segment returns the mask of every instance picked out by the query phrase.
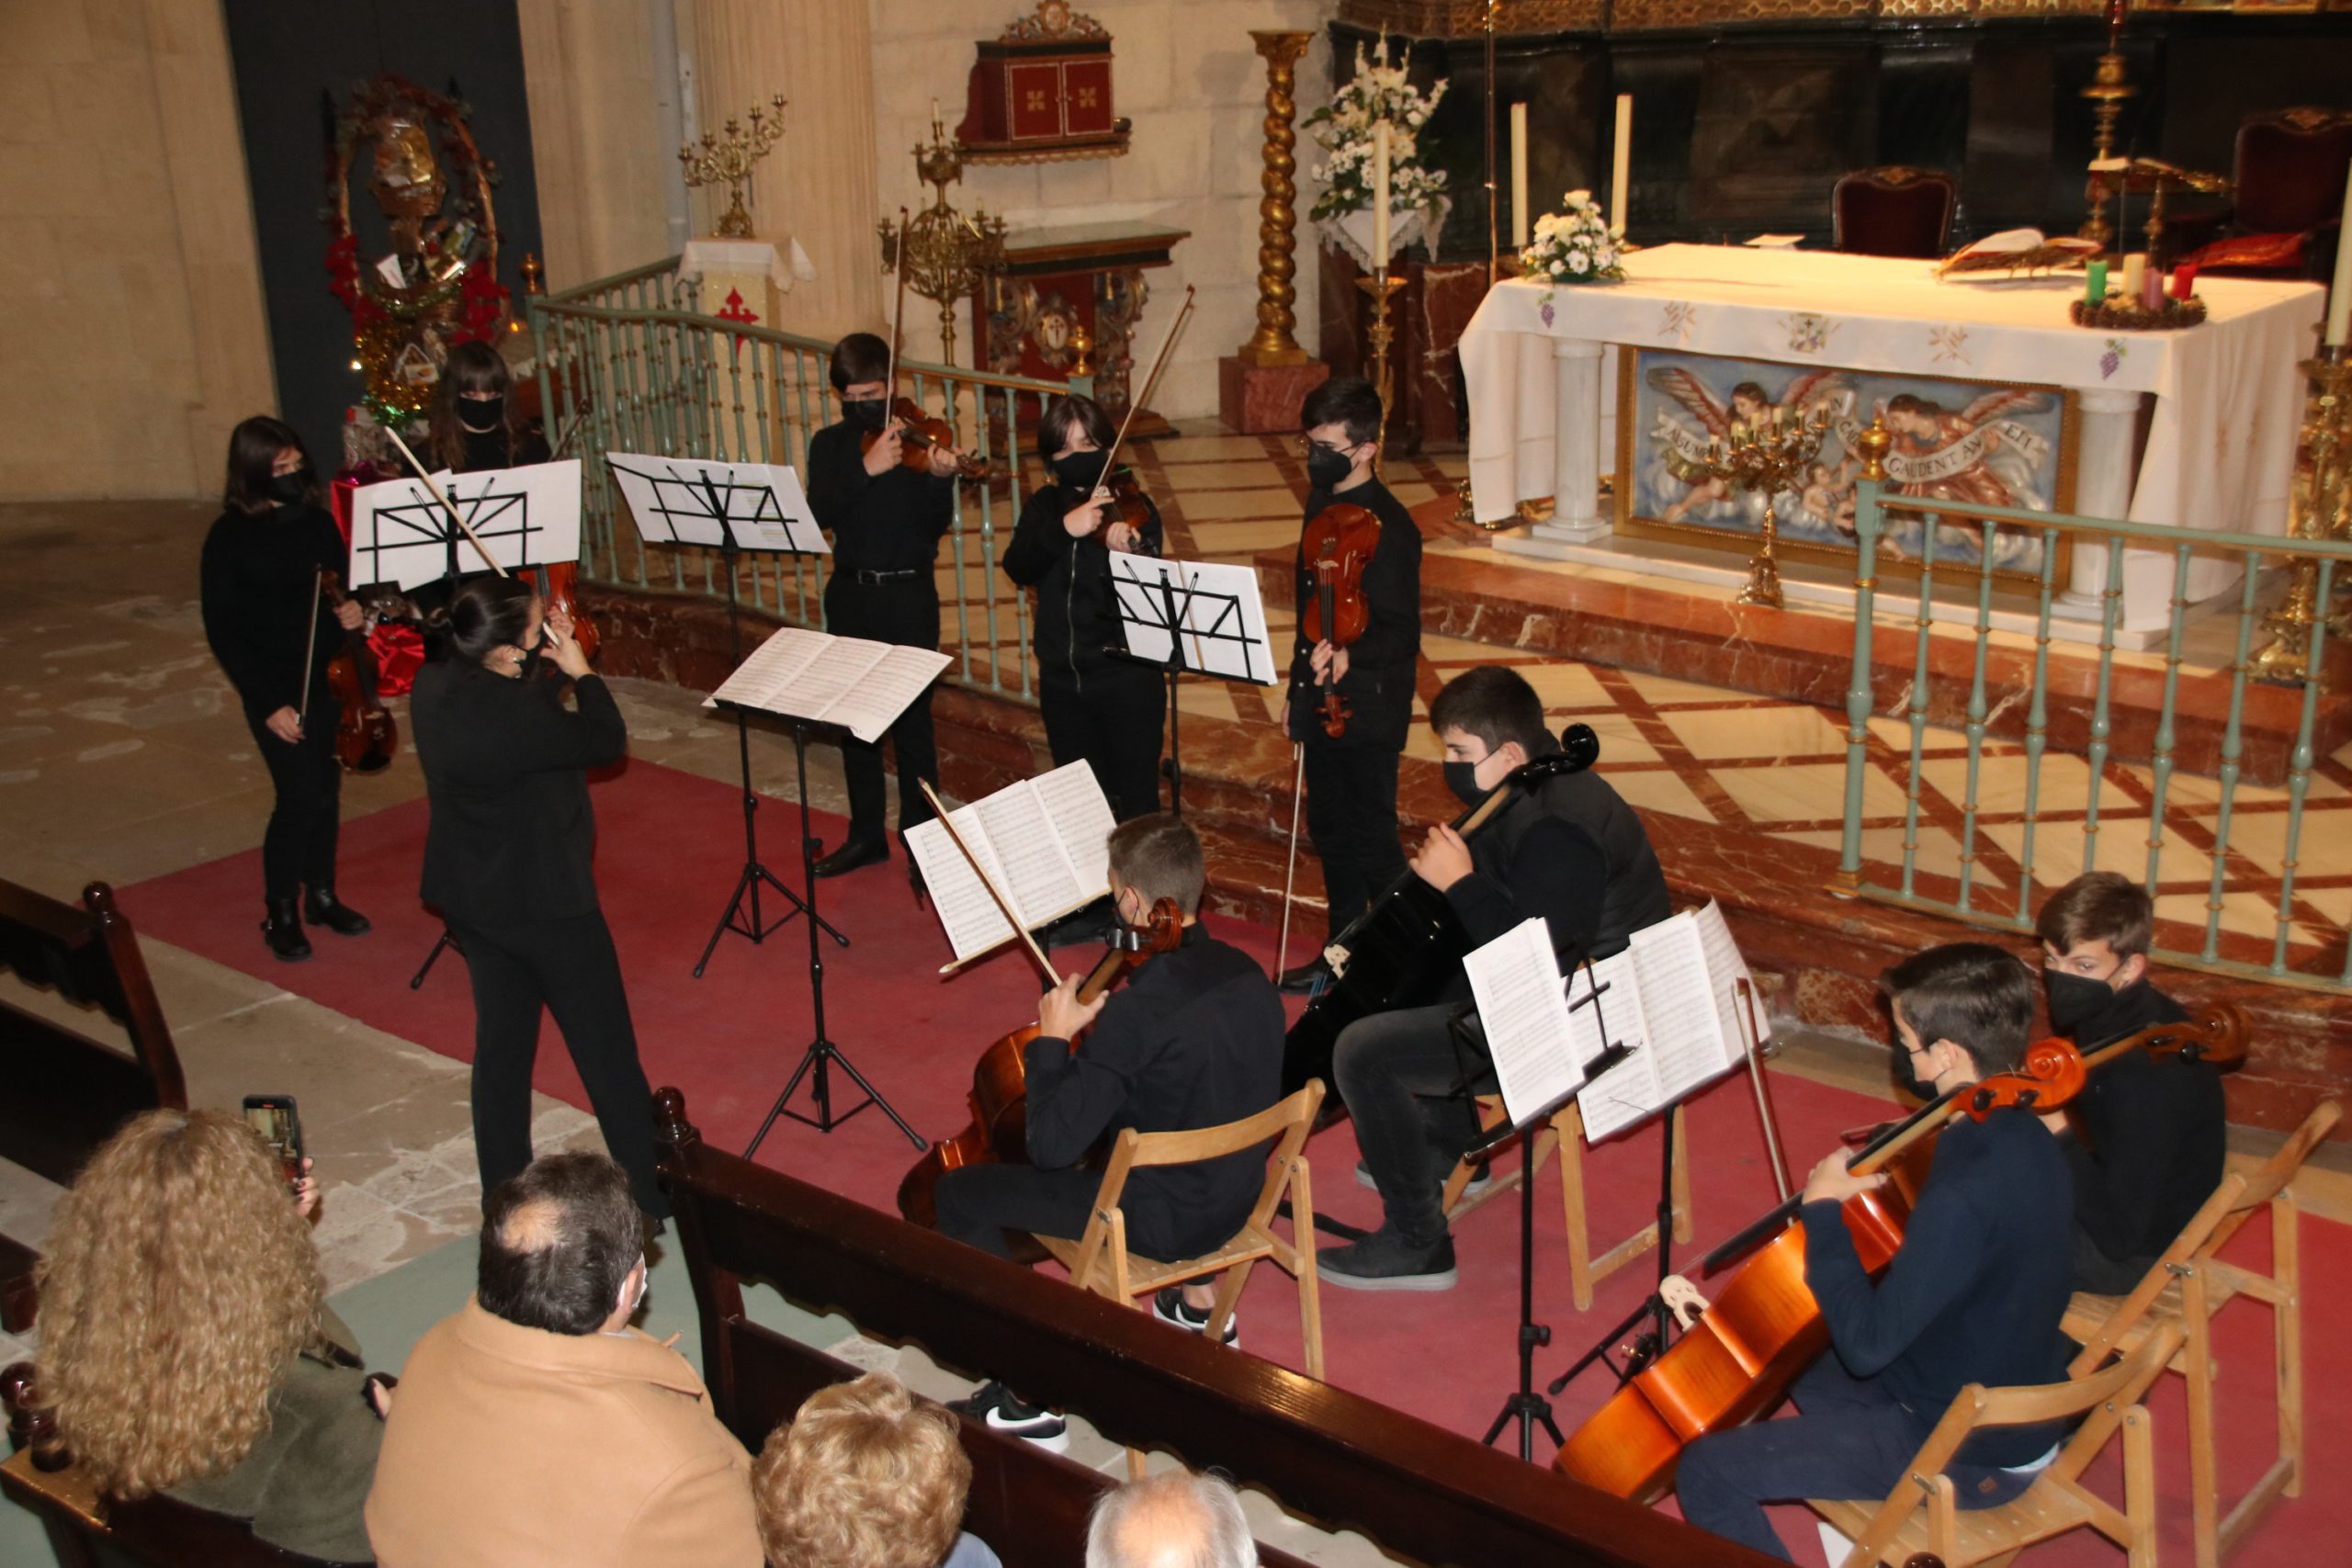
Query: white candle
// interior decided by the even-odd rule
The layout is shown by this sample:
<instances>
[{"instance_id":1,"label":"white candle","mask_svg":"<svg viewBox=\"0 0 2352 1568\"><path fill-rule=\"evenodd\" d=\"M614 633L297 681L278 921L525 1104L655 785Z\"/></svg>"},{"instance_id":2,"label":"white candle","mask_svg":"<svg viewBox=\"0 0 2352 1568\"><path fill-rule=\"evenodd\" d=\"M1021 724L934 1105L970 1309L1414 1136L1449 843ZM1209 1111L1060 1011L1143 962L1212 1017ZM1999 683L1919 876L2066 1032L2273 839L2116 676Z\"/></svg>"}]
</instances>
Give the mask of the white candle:
<instances>
[{"instance_id":1,"label":"white candle","mask_svg":"<svg viewBox=\"0 0 2352 1568\"><path fill-rule=\"evenodd\" d=\"M931 118L934 126L940 122L939 104L937 98L933 97L931 101Z\"/></svg>"},{"instance_id":2,"label":"white candle","mask_svg":"<svg viewBox=\"0 0 2352 1568\"><path fill-rule=\"evenodd\" d=\"M2334 276L2329 296L2324 341L2330 346L2344 345L2347 340L2347 328L2352 326L2352 236L2346 236L2340 229ZM2347 175L2345 222L2352 225L2352 175Z\"/></svg>"},{"instance_id":3,"label":"white candle","mask_svg":"<svg viewBox=\"0 0 2352 1568\"><path fill-rule=\"evenodd\" d=\"M1390 193L1389 175L1390 155L1390 127L1385 119L1375 124L1374 132L1373 199L1374 220L1374 270L1385 277L1390 255Z\"/></svg>"},{"instance_id":4,"label":"white candle","mask_svg":"<svg viewBox=\"0 0 2352 1568\"><path fill-rule=\"evenodd\" d=\"M1521 101L1510 106L1511 172L1511 226L1514 248L1524 249L1530 241L1530 220L1528 204L1527 105Z\"/></svg>"},{"instance_id":5,"label":"white candle","mask_svg":"<svg viewBox=\"0 0 2352 1568\"><path fill-rule=\"evenodd\" d=\"M1633 96L1621 94L1615 99L1615 129L1612 152L1613 160L1611 198L1611 228L1622 237L1624 233L1627 215L1633 108Z\"/></svg>"}]
</instances>

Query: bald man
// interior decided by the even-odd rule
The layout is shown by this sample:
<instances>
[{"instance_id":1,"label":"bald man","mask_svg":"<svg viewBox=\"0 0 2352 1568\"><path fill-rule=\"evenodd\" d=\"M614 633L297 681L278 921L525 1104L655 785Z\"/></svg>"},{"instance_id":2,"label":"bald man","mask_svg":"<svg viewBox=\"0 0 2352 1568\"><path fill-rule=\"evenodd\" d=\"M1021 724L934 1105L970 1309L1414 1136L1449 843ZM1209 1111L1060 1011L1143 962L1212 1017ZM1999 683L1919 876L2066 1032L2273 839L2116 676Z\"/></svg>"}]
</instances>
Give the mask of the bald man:
<instances>
[{"instance_id":1,"label":"bald man","mask_svg":"<svg viewBox=\"0 0 2352 1568\"><path fill-rule=\"evenodd\" d=\"M1102 1495L1091 1517L1085 1561L1086 1568L1257 1568L1257 1550L1235 1488L1222 1477L1180 1470L1129 1483Z\"/></svg>"}]
</instances>

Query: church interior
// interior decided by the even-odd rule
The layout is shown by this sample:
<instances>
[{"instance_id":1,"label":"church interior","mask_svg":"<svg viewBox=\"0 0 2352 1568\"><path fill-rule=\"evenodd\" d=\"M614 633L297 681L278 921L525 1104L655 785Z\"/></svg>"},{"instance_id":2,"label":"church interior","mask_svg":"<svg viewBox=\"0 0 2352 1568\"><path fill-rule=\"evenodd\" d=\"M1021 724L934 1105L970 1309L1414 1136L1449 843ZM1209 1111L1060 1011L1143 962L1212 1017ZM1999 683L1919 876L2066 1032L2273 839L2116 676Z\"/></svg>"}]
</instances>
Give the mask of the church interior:
<instances>
[{"instance_id":1,"label":"church interior","mask_svg":"<svg viewBox=\"0 0 2352 1568\"><path fill-rule=\"evenodd\" d=\"M761 1509L795 1412L868 1373L948 1405L969 1488L940 1544L831 1558L784 1542L641 1553L673 1562L1368 1563L2264 1564L2329 1561L2352 1525L2325 1303L2352 1276L2352 0L4 0L0 17L0 1563L639 1561L620 1546L432 1551L396 1515L446 1319L489 1309L505 1188L560 1154L612 1155L647 1223L639 1291L606 1328L670 1350ZM210 1111L251 1127L302 1185L315 1305L392 1379L336 1551L220 1491L267 1430L135 1485L88 1414L89 1303L175 1246L169 1184L90 1242L108 1161L140 1126ZM1121 1483L1227 1479L1257 1554L1118 1555ZM1829 1366L1890 1405L1888 1457L1827 1480ZM209 1310L159 1284L143 1354L167 1370ZM2093 1188L2154 1227L2104 1247ZM259 1422L294 1429L282 1371Z\"/></svg>"}]
</instances>

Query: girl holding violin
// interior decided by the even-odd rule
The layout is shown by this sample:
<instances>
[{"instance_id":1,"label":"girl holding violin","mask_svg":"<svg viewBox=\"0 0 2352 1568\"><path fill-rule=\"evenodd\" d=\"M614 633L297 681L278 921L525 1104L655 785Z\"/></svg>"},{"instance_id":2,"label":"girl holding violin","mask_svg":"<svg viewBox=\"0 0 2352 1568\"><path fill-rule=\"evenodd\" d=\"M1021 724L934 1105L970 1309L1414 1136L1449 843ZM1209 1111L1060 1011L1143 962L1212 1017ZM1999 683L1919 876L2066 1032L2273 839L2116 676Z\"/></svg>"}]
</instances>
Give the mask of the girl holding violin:
<instances>
[{"instance_id":1,"label":"girl holding violin","mask_svg":"<svg viewBox=\"0 0 2352 1568\"><path fill-rule=\"evenodd\" d=\"M1818 1304L1832 1349L1798 1378L1791 1392L1800 1415L1710 1433L1682 1450L1676 1482L1686 1520L1772 1556L1790 1559L1762 1507L1772 1500L1880 1498L1891 1491L1962 1387L2033 1385L2063 1380L2073 1348L2059 1328L2071 1293L2070 1177L2064 1156L2028 1104L2012 1104L1947 1122L1892 1261L1875 1283L1865 1269L1840 1206L1887 1179L1849 1173L1848 1151L1833 1152L1813 1169L1803 1194L1804 1283ZM1957 943L1928 950L1890 969L1884 978L1905 1075L1933 1095L1945 1095L2022 1065L2034 1015L2034 977L2017 957L1985 943ZM1963 1509L1998 1506L2023 1494L2061 1434L2050 1427L1992 1428L1974 1436L1947 1469Z\"/></svg>"},{"instance_id":2,"label":"girl holding violin","mask_svg":"<svg viewBox=\"0 0 2352 1568\"><path fill-rule=\"evenodd\" d=\"M809 438L807 495L816 521L832 535L833 564L823 595L828 631L935 650L940 637L940 609L935 575L938 542L954 524L954 486L967 463L949 445L910 431L904 413L892 411L892 349L876 334L857 332L841 340L831 355L830 378L841 400L843 418ZM839 875L888 859L888 819L881 747L845 735L842 741L851 819L847 839L814 866L820 877ZM920 784L939 779L928 686L895 720L888 733L898 765L900 833L933 816Z\"/></svg>"},{"instance_id":3,"label":"girl holding violin","mask_svg":"<svg viewBox=\"0 0 2352 1568\"><path fill-rule=\"evenodd\" d=\"M1420 535L1408 512L1376 476L1385 411L1376 390L1360 377L1328 379L1306 396L1301 414L1308 485L1296 598L1302 613L1282 718L1287 734L1300 747L1307 833L1324 869L1329 935L1335 937L1363 913L1371 898L1406 872L1396 817L1398 767L1410 726L1420 626ZM1343 643L1336 625L1309 638L1305 607L1318 604L1316 565L1306 544L1340 506L1361 509L1376 528L1376 539L1350 550L1361 558L1335 597L1335 621L1360 631ZM1283 990L1312 991L1330 976L1329 964L1319 957L1282 976ZM1365 519L1349 518L1358 535Z\"/></svg>"},{"instance_id":4,"label":"girl holding violin","mask_svg":"<svg viewBox=\"0 0 2352 1568\"><path fill-rule=\"evenodd\" d=\"M275 794L263 844L266 944L280 960L298 961L311 955L303 921L348 936L368 931L368 919L340 901L334 891L341 767L336 751L338 705L328 686L327 668L364 616L356 603L324 604L322 574L345 570L345 541L322 502L321 486L299 435L277 419L257 416L240 423L229 442L223 513L209 528L200 557L200 603L206 637L240 701Z\"/></svg>"},{"instance_id":5,"label":"girl holding violin","mask_svg":"<svg viewBox=\"0 0 2352 1568\"><path fill-rule=\"evenodd\" d=\"M1125 494L1098 493L1107 450L1115 439L1111 420L1091 398L1070 395L1055 398L1045 407L1036 434L1038 457L1056 479L1027 498L1002 558L1002 570L1016 585L1037 589L1034 642L1040 669L1040 705L1055 765L1086 760L1120 822L1157 810L1165 728L1160 676L1154 668L1112 656L1124 640L1112 587L1111 557L1114 552L1160 553L1161 524L1154 504L1118 475L1110 478Z\"/></svg>"}]
</instances>

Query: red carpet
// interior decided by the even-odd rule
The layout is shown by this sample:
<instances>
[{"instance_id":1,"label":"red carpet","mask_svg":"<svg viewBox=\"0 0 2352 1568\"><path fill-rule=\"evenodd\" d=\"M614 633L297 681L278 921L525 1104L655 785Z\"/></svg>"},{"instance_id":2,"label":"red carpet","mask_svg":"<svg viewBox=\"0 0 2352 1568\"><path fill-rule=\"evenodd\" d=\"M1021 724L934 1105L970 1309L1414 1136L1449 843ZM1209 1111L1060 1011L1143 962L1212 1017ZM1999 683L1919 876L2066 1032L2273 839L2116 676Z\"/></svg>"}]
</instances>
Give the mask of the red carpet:
<instances>
[{"instance_id":1,"label":"red carpet","mask_svg":"<svg viewBox=\"0 0 2352 1568\"><path fill-rule=\"evenodd\" d=\"M805 933L797 920L755 948L739 935L724 938L701 982L689 974L741 865L739 795L734 787L638 761L597 787L600 884L628 981L649 1080L683 1089L694 1122L720 1146L743 1146L813 1032ZM130 887L122 901L138 928L457 1059L470 1056L472 1012L461 959L447 955L418 992L406 982L439 930L414 902L426 812L421 800L344 825L341 886L376 922L373 935L351 942L322 937L312 962L287 966L270 960L243 914L260 880L255 851ZM854 943L824 946L828 1032L926 1139L961 1128L972 1060L989 1038L1033 1019L1037 979L1026 958L1005 952L951 979L936 974L949 953L934 918L911 899L901 858L820 886L820 909ZM1515 1378L1517 1200L1505 1197L1467 1218L1456 1238L1463 1284L1448 1294L1322 1292L1330 1379L1476 1438ZM1721 1081L1690 1105L1697 1244L1678 1250L1683 1263L1774 1201L1755 1107L1742 1078ZM2342 1226L2305 1219L2308 1473L2324 1478L2352 1461L2352 1423L2328 1395L2352 1356L2326 1329L2352 1276ZM915 1149L876 1110L867 1110L829 1135L781 1121L762 1149L762 1160L888 1211ZM1547 1169L1536 1190L1537 1314L1555 1334L1537 1366L1546 1381L1638 1303L1649 1285L1649 1258L1604 1283L1592 1311L1578 1314L1568 1302L1557 1182ZM2273 1450L2267 1314L2234 1305L2222 1315L2223 1478L2232 1495L2260 1473ZM1655 1126L1593 1151L1585 1161L1596 1251L1640 1225L1655 1201L1659 1148ZM2352 1528L2352 1494L2322 1482L2273 1510L2233 1563L2335 1562ZM1843 1128L1882 1117L1883 1102L1782 1076L1774 1084L1783 1138L1799 1175ZM2168 1376L2154 1395L2167 1561L2188 1562L2181 1380ZM1243 1307L1245 1346L1294 1367L1301 1360L1295 1295L1284 1276L1268 1267L1255 1276ZM1352 1179L1355 1146L1344 1124L1309 1145L1319 1208L1359 1224L1377 1222L1377 1198ZM767 800L761 813L763 852L788 886L798 886L797 807ZM576 1105L586 1102L551 1024L538 1057L538 1087ZM2121 1556L2082 1533L2040 1550L2035 1563L2107 1563ZM1592 1371L1557 1402L1564 1427L1580 1420L1607 1393L1608 1374ZM1218 919L1216 932L1272 963L1273 932ZM1818 1561L1807 1514L1783 1517L1801 1561ZM2239 1242L2248 1262L2261 1261L2267 1228ZM814 831L837 843L841 820L820 815ZM2114 1497L2120 1465L2110 1456L2099 1472ZM837 1105L852 1102L854 1088L836 1077Z\"/></svg>"}]
</instances>

